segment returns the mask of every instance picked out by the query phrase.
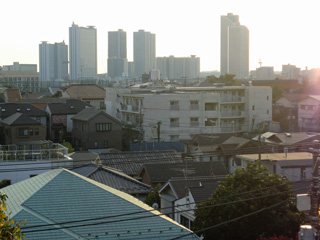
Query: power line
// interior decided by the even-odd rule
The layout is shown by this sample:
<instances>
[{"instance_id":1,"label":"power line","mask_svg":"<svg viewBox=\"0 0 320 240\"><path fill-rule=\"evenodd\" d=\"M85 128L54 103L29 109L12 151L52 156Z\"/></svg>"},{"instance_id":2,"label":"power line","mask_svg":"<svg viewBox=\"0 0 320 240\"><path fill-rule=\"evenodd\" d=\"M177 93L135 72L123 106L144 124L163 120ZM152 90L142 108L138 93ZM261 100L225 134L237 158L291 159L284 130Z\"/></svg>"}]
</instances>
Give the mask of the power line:
<instances>
[{"instance_id":1,"label":"power line","mask_svg":"<svg viewBox=\"0 0 320 240\"><path fill-rule=\"evenodd\" d=\"M53 230L57 230L67 228L74 228L93 225L107 224L112 223L127 221L135 220L152 217L166 215L165 213L159 213L161 214L157 214L146 216L142 216L131 218L115 220L93 223L82 224L73 226L67 226L56 228L51 228L27 231L22 231L25 233L42 231ZM43 225L29 226L25 227L21 227L21 229L25 229L43 227L57 225L69 224L82 222L93 221L111 218L126 216L143 213L155 211L158 211L153 209L151 210L142 211L136 212L123 214L103 217L87 219L81 220L58 223ZM307 187L293 190L284 191L272 194L264 195L240 200L229 202L218 204L212 204L205 206L203 206L196 209L203 209L221 206L237 203L242 202L250 201L259 199L269 197L280 195L287 193L293 192L297 190L306 189L306 188ZM192 211L195 209L188 209L186 210L182 210L174 211L174 213L179 213ZM200 204L198 203L190 203L186 204L183 204L185 205L196 204ZM208 201L204 201L202 202L207 202L215 199L210 199ZM230 196L226 196L222 198L225 198ZM166 209L165 207L161 210ZM179 205L179 206L183 206L184 205ZM261 190L260 188L259 191ZM172 207L167 207L170 208Z\"/></svg>"},{"instance_id":2,"label":"power line","mask_svg":"<svg viewBox=\"0 0 320 240\"><path fill-rule=\"evenodd\" d=\"M198 233L206 231L223 225L240 220L247 217L251 216L264 211L267 210L274 208L281 205L282 204L290 200L291 199L287 199L279 203L274 204L268 207L263 208L254 212L229 220L212 226L195 231L192 234L196 233ZM187 234L174 238L168 239L170 240L174 240L178 239L191 235L191 234Z\"/></svg>"}]
</instances>

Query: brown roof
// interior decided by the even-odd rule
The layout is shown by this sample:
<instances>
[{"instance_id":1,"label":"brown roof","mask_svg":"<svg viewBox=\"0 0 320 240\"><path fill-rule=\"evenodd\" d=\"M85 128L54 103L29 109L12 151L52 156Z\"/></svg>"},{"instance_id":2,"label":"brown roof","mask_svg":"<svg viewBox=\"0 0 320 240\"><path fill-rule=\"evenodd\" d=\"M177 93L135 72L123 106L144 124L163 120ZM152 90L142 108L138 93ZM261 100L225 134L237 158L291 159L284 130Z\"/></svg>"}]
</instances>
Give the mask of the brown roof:
<instances>
[{"instance_id":1,"label":"brown roof","mask_svg":"<svg viewBox=\"0 0 320 240\"><path fill-rule=\"evenodd\" d=\"M68 94L70 98L79 99L104 99L106 95L106 93L105 89L97 85L93 84L72 84L74 85L70 85L64 88L61 89Z\"/></svg>"},{"instance_id":2,"label":"brown roof","mask_svg":"<svg viewBox=\"0 0 320 240\"><path fill-rule=\"evenodd\" d=\"M5 98L5 102L12 103L21 103L22 101L22 99L21 94L19 89L6 89L4 94Z\"/></svg>"}]
</instances>

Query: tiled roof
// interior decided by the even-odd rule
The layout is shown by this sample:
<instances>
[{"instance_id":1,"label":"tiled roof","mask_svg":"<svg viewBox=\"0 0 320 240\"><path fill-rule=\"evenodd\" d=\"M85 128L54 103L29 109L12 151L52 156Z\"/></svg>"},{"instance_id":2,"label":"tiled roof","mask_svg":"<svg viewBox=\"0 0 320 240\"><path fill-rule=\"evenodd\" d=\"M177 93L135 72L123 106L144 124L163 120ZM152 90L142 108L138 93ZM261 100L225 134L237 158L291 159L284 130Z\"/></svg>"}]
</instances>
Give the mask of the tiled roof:
<instances>
[{"instance_id":1,"label":"tiled roof","mask_svg":"<svg viewBox=\"0 0 320 240\"><path fill-rule=\"evenodd\" d=\"M121 122L117 119L113 118L113 117L106 113L102 110L97 109L93 107L88 107L86 108L85 108L74 116L72 118L73 120L88 121L93 118L100 114L101 114L110 119L121 124Z\"/></svg>"},{"instance_id":2,"label":"tiled roof","mask_svg":"<svg viewBox=\"0 0 320 240\"><path fill-rule=\"evenodd\" d=\"M131 152L109 153L99 153L100 159L102 164L114 168L118 169L131 176L137 176L141 169L144 164L153 163L169 163L182 162L181 156L177 152L173 151L147 151L143 152Z\"/></svg>"},{"instance_id":3,"label":"tiled roof","mask_svg":"<svg viewBox=\"0 0 320 240\"><path fill-rule=\"evenodd\" d=\"M48 107L53 115L73 115L78 113L83 110L86 106L91 107L91 105L87 103L77 99L67 99L65 102L61 103L50 103L49 102Z\"/></svg>"},{"instance_id":4,"label":"tiled roof","mask_svg":"<svg viewBox=\"0 0 320 240\"><path fill-rule=\"evenodd\" d=\"M21 103L22 101L22 99L21 94L19 89L6 89L4 94L6 99L6 102L15 103Z\"/></svg>"},{"instance_id":5,"label":"tiled roof","mask_svg":"<svg viewBox=\"0 0 320 240\"><path fill-rule=\"evenodd\" d=\"M105 89L94 84L73 84L61 89L63 90L68 94L70 98L77 99L105 99L106 95L106 93Z\"/></svg>"},{"instance_id":6,"label":"tiled roof","mask_svg":"<svg viewBox=\"0 0 320 240\"><path fill-rule=\"evenodd\" d=\"M91 163L90 164L73 169L72 171L101 183L109 186L124 192L132 195L139 194L147 194L151 191L151 187L129 176L118 170L108 167Z\"/></svg>"},{"instance_id":7,"label":"tiled roof","mask_svg":"<svg viewBox=\"0 0 320 240\"><path fill-rule=\"evenodd\" d=\"M190 188L190 191L196 203L202 202L208 200L214 192L218 187L219 185L219 181L222 181L220 180L210 179L206 179L204 180L199 180L199 185Z\"/></svg>"},{"instance_id":8,"label":"tiled roof","mask_svg":"<svg viewBox=\"0 0 320 240\"><path fill-rule=\"evenodd\" d=\"M289 135L286 133L280 133L266 132L261 135L261 136L264 140L265 143L288 145L291 145L296 144L309 142L312 143L312 141L316 139L320 140L320 135L316 134L310 134L303 132L293 132ZM258 136L257 136L252 140L258 141Z\"/></svg>"},{"instance_id":9,"label":"tiled roof","mask_svg":"<svg viewBox=\"0 0 320 240\"><path fill-rule=\"evenodd\" d=\"M1 121L4 124L12 126L15 125L40 125L42 124L37 121L28 117L27 115L20 113L16 113L8 117Z\"/></svg>"},{"instance_id":10,"label":"tiled roof","mask_svg":"<svg viewBox=\"0 0 320 240\"><path fill-rule=\"evenodd\" d=\"M214 177L223 176L227 175L227 171L221 162L187 162L183 163L174 163L144 164L143 169L149 177L151 183L160 183L167 182L171 178L183 178L210 177ZM143 173L143 171L140 172Z\"/></svg>"},{"instance_id":11,"label":"tiled roof","mask_svg":"<svg viewBox=\"0 0 320 240\"><path fill-rule=\"evenodd\" d=\"M7 213L11 212L11 218L17 221L27 220L26 228L21 227L22 232L26 234L26 239L36 240L41 239L139 239L169 239L191 233L190 231L172 220L162 215L158 216L159 212L155 211L149 212L153 209L132 196L72 172L64 169L56 169L18 183L14 184L2 189L8 196L7 203ZM192 234L181 239L199 239L196 235ZM40 224L54 224L46 227L31 228ZM73 223L71 222L82 220L84 221ZM62 224L64 221L69 223Z\"/></svg>"},{"instance_id":12,"label":"tiled roof","mask_svg":"<svg viewBox=\"0 0 320 240\"><path fill-rule=\"evenodd\" d=\"M5 118L10 116L18 112L23 113L30 117L46 117L47 115L46 111L43 110L31 104L27 103L1 103L0 106L1 116L0 114L1 118Z\"/></svg>"}]
</instances>

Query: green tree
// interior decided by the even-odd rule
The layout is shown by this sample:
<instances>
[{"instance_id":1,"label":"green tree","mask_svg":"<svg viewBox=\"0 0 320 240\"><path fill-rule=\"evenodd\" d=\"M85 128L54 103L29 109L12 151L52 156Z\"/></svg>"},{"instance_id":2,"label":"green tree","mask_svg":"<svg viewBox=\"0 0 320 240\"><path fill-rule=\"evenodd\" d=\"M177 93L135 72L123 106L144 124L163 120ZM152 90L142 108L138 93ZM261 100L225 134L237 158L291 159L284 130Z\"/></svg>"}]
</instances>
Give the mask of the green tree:
<instances>
[{"instance_id":1,"label":"green tree","mask_svg":"<svg viewBox=\"0 0 320 240\"><path fill-rule=\"evenodd\" d=\"M5 211L7 210L6 205L6 203L7 195L1 192L0 193L0 239L4 239L8 240L15 239L23 239L24 237L20 229L21 224L18 222L13 221L15 220L10 220L8 216L6 215ZM26 221L23 223L26 224Z\"/></svg>"},{"instance_id":2,"label":"green tree","mask_svg":"<svg viewBox=\"0 0 320 240\"><path fill-rule=\"evenodd\" d=\"M227 74L225 75L221 75L218 77L214 76L214 75L208 76L207 75L206 80L211 83L223 83L228 86L236 86L241 85L241 82L237 80L234 79L235 75L231 74Z\"/></svg>"},{"instance_id":3,"label":"green tree","mask_svg":"<svg viewBox=\"0 0 320 240\"><path fill-rule=\"evenodd\" d=\"M280 87L276 85L276 87L275 85L272 89L272 97L273 103L275 103L279 96L280 97L282 95L283 91Z\"/></svg>"},{"instance_id":4,"label":"green tree","mask_svg":"<svg viewBox=\"0 0 320 240\"><path fill-rule=\"evenodd\" d=\"M158 184L146 197L145 203L149 205L150 206L154 205L153 204L153 203L157 203L159 207L160 205L160 199L159 190L161 189L162 185L160 184Z\"/></svg>"},{"instance_id":5,"label":"green tree","mask_svg":"<svg viewBox=\"0 0 320 240\"><path fill-rule=\"evenodd\" d=\"M63 141L62 145L67 148L68 148L68 153L70 153L74 152L74 148L72 147L71 143L64 140Z\"/></svg>"},{"instance_id":6,"label":"green tree","mask_svg":"<svg viewBox=\"0 0 320 240\"><path fill-rule=\"evenodd\" d=\"M217 239L226 240L230 239L245 240L255 240L261 237L283 236L292 237L299 231L299 225L305 221L305 215L297 210L294 195L291 184L285 177L275 174L269 174L267 169L261 166L261 162L248 163L247 168L237 169L233 175L228 175L225 181L220 181L219 186L209 200L198 205L198 210L194 211L196 217L193 230L198 230L219 224L254 212L271 206L278 203L284 202L274 208L259 212L230 223L221 225L201 233L207 239ZM209 205L213 205L231 202L232 203L216 207L209 207ZM253 198L253 200L241 201L241 200Z\"/></svg>"}]
</instances>

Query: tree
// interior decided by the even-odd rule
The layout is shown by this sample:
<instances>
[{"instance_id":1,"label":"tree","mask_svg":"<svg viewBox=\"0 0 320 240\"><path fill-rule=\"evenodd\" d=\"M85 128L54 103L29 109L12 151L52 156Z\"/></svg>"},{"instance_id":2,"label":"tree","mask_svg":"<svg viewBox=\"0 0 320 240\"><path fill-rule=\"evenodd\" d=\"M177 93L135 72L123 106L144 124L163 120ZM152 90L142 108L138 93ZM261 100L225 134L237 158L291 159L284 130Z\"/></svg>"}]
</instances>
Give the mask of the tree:
<instances>
[{"instance_id":1,"label":"tree","mask_svg":"<svg viewBox=\"0 0 320 240\"><path fill-rule=\"evenodd\" d=\"M283 93L283 89L282 89L278 86L277 85L273 87L272 90L272 98L274 104L282 94Z\"/></svg>"},{"instance_id":2,"label":"tree","mask_svg":"<svg viewBox=\"0 0 320 240\"><path fill-rule=\"evenodd\" d=\"M68 148L68 153L70 153L74 152L74 148L72 146L70 142L63 140L62 145L67 148Z\"/></svg>"},{"instance_id":3,"label":"tree","mask_svg":"<svg viewBox=\"0 0 320 240\"><path fill-rule=\"evenodd\" d=\"M230 239L245 240L255 240L261 237L283 236L290 237L294 237L299 230L300 224L305 221L305 215L297 210L292 187L288 180L284 177L276 174L269 174L267 169L261 166L261 162L248 163L247 168L237 169L233 175L228 175L225 181L220 182L219 186L209 200L196 206L199 208L194 212L196 217L193 230L198 230L225 222L254 212L271 206L278 203L284 202L276 207L239 219L239 220L213 228L202 233L206 239L217 239L226 240ZM213 207L201 208L211 205L226 203L233 202L233 203L217 207ZM250 198L254 198L253 200L241 201Z\"/></svg>"},{"instance_id":4,"label":"tree","mask_svg":"<svg viewBox=\"0 0 320 240\"><path fill-rule=\"evenodd\" d=\"M146 197L145 203L149 205L150 206L154 205L153 204L153 203L157 203L159 207L160 205L160 199L159 190L161 189L162 185L160 184L158 184Z\"/></svg>"},{"instance_id":5,"label":"tree","mask_svg":"<svg viewBox=\"0 0 320 240\"><path fill-rule=\"evenodd\" d=\"M219 77L213 76L215 75L207 76L206 79L207 81L214 84L215 83L223 83L228 86L236 86L241 85L241 82L234 79L234 78L236 75L231 74L227 74L225 75L220 75Z\"/></svg>"},{"instance_id":6,"label":"tree","mask_svg":"<svg viewBox=\"0 0 320 240\"><path fill-rule=\"evenodd\" d=\"M7 210L6 205L6 203L7 195L1 192L0 193L0 239L4 239L8 240L15 239L23 239L24 237L20 229L21 224L9 219L5 212ZM23 223L26 224L26 221Z\"/></svg>"}]
</instances>

